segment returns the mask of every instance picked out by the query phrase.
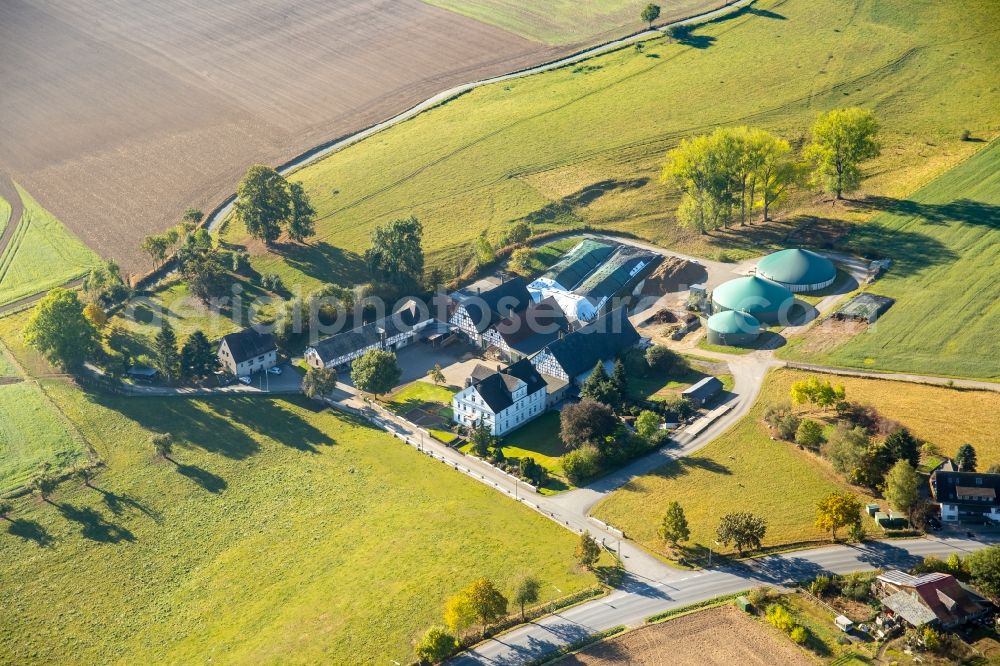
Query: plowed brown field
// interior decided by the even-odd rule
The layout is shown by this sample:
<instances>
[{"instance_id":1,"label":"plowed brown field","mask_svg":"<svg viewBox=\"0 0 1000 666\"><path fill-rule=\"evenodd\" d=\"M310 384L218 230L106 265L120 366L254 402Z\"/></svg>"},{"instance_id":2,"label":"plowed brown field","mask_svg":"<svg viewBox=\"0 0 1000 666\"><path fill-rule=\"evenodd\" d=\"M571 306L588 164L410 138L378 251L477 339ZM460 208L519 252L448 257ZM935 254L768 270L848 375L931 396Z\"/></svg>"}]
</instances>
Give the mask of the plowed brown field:
<instances>
[{"instance_id":1,"label":"plowed brown field","mask_svg":"<svg viewBox=\"0 0 1000 666\"><path fill-rule=\"evenodd\" d=\"M581 665L594 666L624 665L631 666L730 666L736 664L748 666L808 666L816 663L776 630L762 622L757 622L730 605L719 608L698 612L659 624L641 628L599 643L558 662L559 666Z\"/></svg>"},{"instance_id":2,"label":"plowed brown field","mask_svg":"<svg viewBox=\"0 0 1000 666\"><path fill-rule=\"evenodd\" d=\"M324 141L380 121L449 86L551 59L563 52L416 0L156 0L5 0L0 3L0 177L10 175L100 254L114 257L132 272L149 268L137 249L142 237L172 225L186 206L211 208L228 195L247 166L255 162L278 164Z\"/></svg>"}]
</instances>

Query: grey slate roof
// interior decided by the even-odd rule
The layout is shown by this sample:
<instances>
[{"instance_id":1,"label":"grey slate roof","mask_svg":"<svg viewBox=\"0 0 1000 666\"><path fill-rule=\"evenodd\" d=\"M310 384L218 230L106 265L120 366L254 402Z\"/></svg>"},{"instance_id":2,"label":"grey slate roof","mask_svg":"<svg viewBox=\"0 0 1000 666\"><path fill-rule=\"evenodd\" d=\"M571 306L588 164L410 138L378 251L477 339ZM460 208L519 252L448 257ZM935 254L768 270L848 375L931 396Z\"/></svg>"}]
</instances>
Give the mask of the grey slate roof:
<instances>
[{"instance_id":1,"label":"grey slate roof","mask_svg":"<svg viewBox=\"0 0 1000 666\"><path fill-rule=\"evenodd\" d=\"M523 312L533 302L531 296L523 279L518 276L503 283L492 289L465 298L462 304L479 331L483 332L503 318L508 316L512 313Z\"/></svg>"},{"instance_id":2,"label":"grey slate roof","mask_svg":"<svg viewBox=\"0 0 1000 666\"><path fill-rule=\"evenodd\" d=\"M532 302L524 311L498 321L495 328L509 347L524 355L534 354L559 337L561 333L569 332L569 322L555 298L549 297L537 303Z\"/></svg>"},{"instance_id":3,"label":"grey slate roof","mask_svg":"<svg viewBox=\"0 0 1000 666\"><path fill-rule=\"evenodd\" d=\"M529 396L540 390L545 390L546 384L544 380L527 358L522 360L500 371L483 376L481 372L482 366L477 366L473 371L473 385L494 414L499 413L513 404L512 394L522 380L526 385Z\"/></svg>"},{"instance_id":4,"label":"grey slate roof","mask_svg":"<svg viewBox=\"0 0 1000 666\"><path fill-rule=\"evenodd\" d=\"M940 469L933 472L931 479L931 487L936 501L952 504L970 504L982 509L1000 505L1000 474L970 472L948 471ZM986 499L960 499L960 497L967 498L971 496L983 497Z\"/></svg>"},{"instance_id":5,"label":"grey slate roof","mask_svg":"<svg viewBox=\"0 0 1000 666\"><path fill-rule=\"evenodd\" d=\"M418 306L411 301L391 315L376 321L324 339L312 346L325 364L359 350L379 343L384 337L389 338L410 330L417 324L426 319Z\"/></svg>"},{"instance_id":6,"label":"grey slate roof","mask_svg":"<svg viewBox=\"0 0 1000 666\"><path fill-rule=\"evenodd\" d=\"M229 334L221 339L228 347L234 361L238 364L266 354L277 349L274 337L270 334L262 334L251 328Z\"/></svg>"},{"instance_id":7,"label":"grey slate roof","mask_svg":"<svg viewBox=\"0 0 1000 666\"><path fill-rule=\"evenodd\" d=\"M553 356L570 378L576 377L595 367L598 361L613 358L623 351L639 342L640 337L631 323L624 308L619 308L599 317L589 324L578 330L548 344L545 349Z\"/></svg>"}]
</instances>

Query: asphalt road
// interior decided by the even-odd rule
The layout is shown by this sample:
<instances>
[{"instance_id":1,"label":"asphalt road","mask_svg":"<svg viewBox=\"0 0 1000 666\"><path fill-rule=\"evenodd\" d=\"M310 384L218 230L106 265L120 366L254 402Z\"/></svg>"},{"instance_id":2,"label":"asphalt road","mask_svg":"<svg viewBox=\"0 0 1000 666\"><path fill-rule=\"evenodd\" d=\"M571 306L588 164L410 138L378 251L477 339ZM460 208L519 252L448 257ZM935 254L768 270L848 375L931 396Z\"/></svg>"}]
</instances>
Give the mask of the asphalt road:
<instances>
[{"instance_id":1,"label":"asphalt road","mask_svg":"<svg viewBox=\"0 0 1000 666\"><path fill-rule=\"evenodd\" d=\"M726 565L716 570L692 573L678 580L652 581L631 577L622 588L601 599L576 606L528 624L485 642L448 663L465 666L475 664L512 665L521 664L585 636L620 625L639 626L650 615L728 594L739 592L761 584L780 586L815 577L819 573L847 573L889 566L903 568L911 566L928 554L945 557L955 552L963 554L984 546L981 542L959 539L923 539L871 542L856 546L834 546L765 557L744 562Z\"/></svg>"}]
</instances>

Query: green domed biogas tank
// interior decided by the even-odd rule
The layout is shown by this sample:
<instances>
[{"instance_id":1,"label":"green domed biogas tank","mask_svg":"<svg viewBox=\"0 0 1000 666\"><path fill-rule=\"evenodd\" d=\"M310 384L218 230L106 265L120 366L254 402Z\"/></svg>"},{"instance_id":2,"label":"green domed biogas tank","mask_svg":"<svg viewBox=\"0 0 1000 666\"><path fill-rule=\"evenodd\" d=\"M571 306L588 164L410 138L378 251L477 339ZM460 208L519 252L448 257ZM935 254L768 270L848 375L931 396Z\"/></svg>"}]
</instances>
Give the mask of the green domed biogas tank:
<instances>
[{"instance_id":1,"label":"green domed biogas tank","mask_svg":"<svg viewBox=\"0 0 1000 666\"><path fill-rule=\"evenodd\" d=\"M709 343L718 345L737 346L748 346L754 343L759 337L761 330L760 322L753 316L744 312L733 310L726 310L712 315L707 322L707 337Z\"/></svg>"},{"instance_id":2,"label":"green domed biogas tank","mask_svg":"<svg viewBox=\"0 0 1000 666\"><path fill-rule=\"evenodd\" d=\"M735 310L750 314L762 323L782 323L783 316L787 316L794 301L794 295L784 286L757 276L749 276L728 281L715 289L712 294L714 311Z\"/></svg>"},{"instance_id":3,"label":"green domed biogas tank","mask_svg":"<svg viewBox=\"0 0 1000 666\"><path fill-rule=\"evenodd\" d=\"M829 259L809 250L795 248L778 251L761 259L757 266L757 275L784 286L793 292L803 292L821 290L833 283L836 277L836 267Z\"/></svg>"}]
</instances>

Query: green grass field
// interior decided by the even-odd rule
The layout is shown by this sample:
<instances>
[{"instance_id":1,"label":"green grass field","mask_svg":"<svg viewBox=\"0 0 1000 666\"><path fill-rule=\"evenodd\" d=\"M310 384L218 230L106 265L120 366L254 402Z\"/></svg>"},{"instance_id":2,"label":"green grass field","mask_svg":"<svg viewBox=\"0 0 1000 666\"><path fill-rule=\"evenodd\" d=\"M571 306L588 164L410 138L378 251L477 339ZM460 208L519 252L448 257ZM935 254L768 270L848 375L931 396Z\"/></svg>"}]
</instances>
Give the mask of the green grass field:
<instances>
[{"instance_id":1,"label":"green grass field","mask_svg":"<svg viewBox=\"0 0 1000 666\"><path fill-rule=\"evenodd\" d=\"M683 506L691 528L691 545L713 546L719 517L728 512L746 510L765 517L770 521L764 545L770 546L823 539L825 535L814 527L815 503L827 493L847 487L825 463L785 442L772 441L760 419L767 404L778 399L785 399L790 381L783 370L770 375L758 401L750 413L723 435L696 453L666 465L655 473L637 478L613 493L594 508L593 515L623 530L642 545L656 552L666 553L666 546L655 534L667 503L676 499Z\"/></svg>"},{"instance_id":2,"label":"green grass field","mask_svg":"<svg viewBox=\"0 0 1000 666\"><path fill-rule=\"evenodd\" d=\"M12 210L10 203L6 201L3 197L0 197L0 235L2 235L8 223L9 223Z\"/></svg>"},{"instance_id":3,"label":"green grass field","mask_svg":"<svg viewBox=\"0 0 1000 666\"><path fill-rule=\"evenodd\" d=\"M306 246L283 246L277 254L250 243L257 271L279 273L286 284L312 288L324 282L350 283L368 280L361 257L374 225L413 214L424 223L427 266L453 271L472 256L472 240L483 230L496 239L513 220L530 219L536 231L594 226L630 232L667 246L713 256L723 247L752 247L757 251L788 243L789 234L807 222L813 234L872 216L872 212L831 206L808 197L797 197L795 213L766 228L700 236L677 228L673 218L677 195L657 182L664 153L682 138L723 125L752 123L798 142L821 111L850 104L873 108L882 123L883 156L870 164L863 193L902 197L976 148L958 140L963 127L985 137L997 131L1000 93L994 84L1000 56L992 28L1000 18L998 4L985 0L946 3L893 0L789 0L757 3L754 10L697 29L693 37L678 44L654 39L640 52L629 48L544 74L480 88L297 172L317 209L318 235ZM224 236L231 242L246 242L243 230L231 224Z\"/></svg>"},{"instance_id":4,"label":"green grass field","mask_svg":"<svg viewBox=\"0 0 1000 666\"><path fill-rule=\"evenodd\" d=\"M1000 319L1000 141L994 141L980 152L905 199L886 201L886 211L855 231L854 243L877 246L871 253L892 258L895 263L886 275L870 287L870 291L897 299L895 304L873 327L819 356L802 351L808 348L794 342L781 352L784 356L837 365L932 374L1000 378L1000 354L989 352L983 341L994 340Z\"/></svg>"},{"instance_id":5,"label":"green grass field","mask_svg":"<svg viewBox=\"0 0 1000 666\"><path fill-rule=\"evenodd\" d=\"M99 258L25 191L18 188L24 207L22 217L8 245L0 255L0 304L7 303L63 284L82 275L99 262Z\"/></svg>"},{"instance_id":6,"label":"green grass field","mask_svg":"<svg viewBox=\"0 0 1000 666\"><path fill-rule=\"evenodd\" d=\"M765 545L778 545L824 538L814 525L816 500L832 490L845 487L864 497L862 489L846 485L826 462L786 442L772 441L761 417L768 404L788 401L791 384L814 374L786 369L771 371L751 413L716 440L692 456L667 465L655 473L636 479L597 505L593 514L630 534L649 549L665 553L665 546L655 535L666 504L675 499L683 505L692 529L692 542L710 546L719 519L725 512L747 510L767 517L770 523ZM982 469L1000 461L1000 449L993 434L1000 425L1000 393L985 391L968 391L874 379L831 377L835 384L844 384L849 401L876 406L880 413L905 425L920 439L936 443L946 455L953 455L963 441L975 444ZM830 422L834 414L799 408L804 417Z\"/></svg>"},{"instance_id":7,"label":"green grass field","mask_svg":"<svg viewBox=\"0 0 1000 666\"><path fill-rule=\"evenodd\" d=\"M568 0L550 0L546 2L526 3L522 0L424 0L429 3L499 27L532 40L555 45L594 41L595 37L630 33L646 27L639 17L643 5L627 0L603 0L598 3L575 3ZM663 19L689 16L724 3L702 0L678 0L664 7Z\"/></svg>"},{"instance_id":8,"label":"green grass field","mask_svg":"<svg viewBox=\"0 0 1000 666\"><path fill-rule=\"evenodd\" d=\"M87 394L57 379L43 379L45 390L94 445L106 465L91 489L65 481L47 504L31 499L17 500L12 521L0 526L0 579L4 580L5 621L0 624L0 661L12 663L116 662L153 663L204 661L251 663L410 663L414 642L427 626L439 622L444 600L477 576L488 575L505 588L521 570L533 570L544 581L542 596L548 600L593 584L594 576L578 573L573 564L574 536L541 516L452 471L378 430L301 399L224 398L201 400L128 399ZM155 458L147 439L153 431L171 431L181 441L169 461ZM0 335L16 334L16 327L4 319ZM27 349L11 344L16 354L31 355Z\"/></svg>"},{"instance_id":9,"label":"green grass field","mask_svg":"<svg viewBox=\"0 0 1000 666\"><path fill-rule=\"evenodd\" d=\"M61 416L47 396L36 382L20 375L3 345L0 345L0 496L28 484L44 463L57 472L87 459L87 447L77 431Z\"/></svg>"}]
</instances>

